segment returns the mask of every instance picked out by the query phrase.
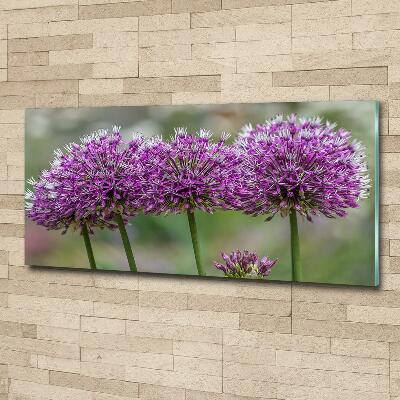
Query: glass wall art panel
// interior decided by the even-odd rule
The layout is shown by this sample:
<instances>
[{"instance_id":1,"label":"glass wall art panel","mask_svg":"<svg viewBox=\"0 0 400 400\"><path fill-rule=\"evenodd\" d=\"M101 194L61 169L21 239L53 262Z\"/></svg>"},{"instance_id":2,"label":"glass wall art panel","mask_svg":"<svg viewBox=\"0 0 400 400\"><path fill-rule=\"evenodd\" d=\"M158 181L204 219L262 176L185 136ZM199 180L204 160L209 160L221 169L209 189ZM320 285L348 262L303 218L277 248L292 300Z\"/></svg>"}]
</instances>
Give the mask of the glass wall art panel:
<instances>
[{"instance_id":1,"label":"glass wall art panel","mask_svg":"<svg viewBox=\"0 0 400 400\"><path fill-rule=\"evenodd\" d=\"M306 282L374 286L378 285L379 138L378 134L379 104L373 101L343 101L333 102L274 103L46 109L30 109L26 111L26 210L25 253L26 265L37 266L125 271L129 273L157 273L253 280Z\"/></svg>"}]
</instances>

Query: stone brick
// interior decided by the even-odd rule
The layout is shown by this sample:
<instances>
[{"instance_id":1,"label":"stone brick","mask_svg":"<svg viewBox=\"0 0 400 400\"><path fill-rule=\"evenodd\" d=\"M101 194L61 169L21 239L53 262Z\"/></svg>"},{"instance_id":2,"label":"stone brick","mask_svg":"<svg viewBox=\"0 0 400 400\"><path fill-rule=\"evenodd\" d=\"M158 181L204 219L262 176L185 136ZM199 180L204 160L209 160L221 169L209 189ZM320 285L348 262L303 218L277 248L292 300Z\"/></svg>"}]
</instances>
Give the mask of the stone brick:
<instances>
[{"instance_id":1,"label":"stone brick","mask_svg":"<svg viewBox=\"0 0 400 400\"><path fill-rule=\"evenodd\" d=\"M79 15L80 19L112 18L128 17L132 16L149 15L162 14L171 12L171 0L150 0L145 2L124 2L104 4L83 5L79 7Z\"/></svg>"},{"instance_id":2,"label":"stone brick","mask_svg":"<svg viewBox=\"0 0 400 400\"><path fill-rule=\"evenodd\" d=\"M221 8L221 0L172 0L172 13L191 12L200 12L220 10Z\"/></svg>"},{"instance_id":3,"label":"stone brick","mask_svg":"<svg viewBox=\"0 0 400 400\"><path fill-rule=\"evenodd\" d=\"M351 0L338 0L334 1L325 1L313 3L299 4L294 4L292 8L292 17L294 20L299 19L304 19L311 20L325 18L332 18L337 17L348 16L352 14L352 5Z\"/></svg>"},{"instance_id":4,"label":"stone brick","mask_svg":"<svg viewBox=\"0 0 400 400\"><path fill-rule=\"evenodd\" d=\"M181 14L168 14L164 15L144 16L139 17L139 31L157 31L186 29L190 28L190 13L183 13Z\"/></svg>"},{"instance_id":5,"label":"stone brick","mask_svg":"<svg viewBox=\"0 0 400 400\"><path fill-rule=\"evenodd\" d=\"M306 71L280 72L273 72L273 86L305 86L328 85L332 85L337 86L358 84L363 85L382 85L387 84L387 69L383 67L378 67L374 68L359 68L337 69L333 69Z\"/></svg>"},{"instance_id":6,"label":"stone brick","mask_svg":"<svg viewBox=\"0 0 400 400\"><path fill-rule=\"evenodd\" d=\"M191 19L191 25L193 28L202 27L211 27L227 25L241 25L253 23L276 23L289 21L291 18L291 11L290 6L273 6L269 7L247 8L237 10L227 10L198 13L199 14L193 13Z\"/></svg>"},{"instance_id":7,"label":"stone brick","mask_svg":"<svg viewBox=\"0 0 400 400\"><path fill-rule=\"evenodd\" d=\"M32 52L12 53L8 54L8 66L17 66L40 65L48 65L48 52Z\"/></svg>"},{"instance_id":8,"label":"stone brick","mask_svg":"<svg viewBox=\"0 0 400 400\"><path fill-rule=\"evenodd\" d=\"M80 49L91 48L93 44L93 39L91 34L86 34L82 35L75 35L55 36L21 39L12 39L8 41L8 51L12 53L25 52L37 52L53 50Z\"/></svg>"},{"instance_id":9,"label":"stone brick","mask_svg":"<svg viewBox=\"0 0 400 400\"><path fill-rule=\"evenodd\" d=\"M73 65L62 65L40 66L16 67L9 68L8 75L10 81L20 81L43 80L72 79L87 79L92 77L93 71L93 66L89 64L75 64Z\"/></svg>"}]
</instances>

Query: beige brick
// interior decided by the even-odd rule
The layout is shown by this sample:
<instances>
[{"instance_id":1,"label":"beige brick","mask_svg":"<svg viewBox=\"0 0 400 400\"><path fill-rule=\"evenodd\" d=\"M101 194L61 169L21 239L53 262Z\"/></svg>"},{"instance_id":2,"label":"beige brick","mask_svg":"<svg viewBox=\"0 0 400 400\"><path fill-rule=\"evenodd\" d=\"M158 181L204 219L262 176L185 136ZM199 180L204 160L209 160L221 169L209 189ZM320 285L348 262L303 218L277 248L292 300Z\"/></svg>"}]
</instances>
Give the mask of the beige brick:
<instances>
[{"instance_id":1,"label":"beige brick","mask_svg":"<svg viewBox=\"0 0 400 400\"><path fill-rule=\"evenodd\" d=\"M59 327L72 328L79 329L79 316L70 314L66 314L33 310L14 309L8 308L0 308L0 318L3 320L23 323L32 324L36 324L47 325L55 327Z\"/></svg>"},{"instance_id":2,"label":"beige brick","mask_svg":"<svg viewBox=\"0 0 400 400\"><path fill-rule=\"evenodd\" d=\"M321 320L336 320L341 321L346 320L346 306L339 304L310 303L300 302L292 302L292 311L293 317L298 318L304 319Z\"/></svg>"},{"instance_id":3,"label":"beige brick","mask_svg":"<svg viewBox=\"0 0 400 400\"><path fill-rule=\"evenodd\" d=\"M108 318L88 317L81 317L81 329L82 331L102 333L119 334L125 334L125 324L126 324L124 320L112 319Z\"/></svg>"},{"instance_id":4,"label":"beige brick","mask_svg":"<svg viewBox=\"0 0 400 400\"><path fill-rule=\"evenodd\" d=\"M90 392L86 392L82 390L73 389L69 388L61 388L57 386L38 384L40 383L24 382L26 381L13 380L10 385L10 394L17 398L19 397L25 398L28 396L35 399L39 399L40 398L44 400L53 399L66 400L74 398L78 398L81 400L92 400L92 396Z\"/></svg>"},{"instance_id":5,"label":"beige brick","mask_svg":"<svg viewBox=\"0 0 400 400\"><path fill-rule=\"evenodd\" d=\"M368 14L393 13L399 12L400 8L399 3L395 0L352 0L352 11L353 15Z\"/></svg>"},{"instance_id":6,"label":"beige brick","mask_svg":"<svg viewBox=\"0 0 400 400\"><path fill-rule=\"evenodd\" d=\"M376 358L380 358L389 359L389 343L371 341L361 340L341 339L331 338L331 353L333 354L357 357Z\"/></svg>"},{"instance_id":7,"label":"beige brick","mask_svg":"<svg viewBox=\"0 0 400 400\"><path fill-rule=\"evenodd\" d=\"M209 28L201 28L186 30L151 32L140 32L139 37L139 46L145 47L161 45L184 44L204 43L219 42L219 43L226 42L232 42L235 38L235 31L233 27L227 26L221 26L223 27Z\"/></svg>"},{"instance_id":8,"label":"beige brick","mask_svg":"<svg viewBox=\"0 0 400 400\"><path fill-rule=\"evenodd\" d=\"M178 388L171 388L163 386L143 384L140 384L139 392L140 391L139 395L140 399L147 400L154 400L155 398L159 400L168 400L172 399L177 400L186 400L185 394L185 390Z\"/></svg>"},{"instance_id":9,"label":"beige brick","mask_svg":"<svg viewBox=\"0 0 400 400\"><path fill-rule=\"evenodd\" d=\"M80 332L78 329L58 328L59 327L43 326L39 325L37 328L37 338L45 340L61 342L66 343L75 343L75 344L79 343L80 336Z\"/></svg>"},{"instance_id":10,"label":"beige brick","mask_svg":"<svg viewBox=\"0 0 400 400\"><path fill-rule=\"evenodd\" d=\"M109 272L105 274L98 272L94 277L94 286L102 288L108 288L134 291L138 289L138 276L132 275L123 275Z\"/></svg>"},{"instance_id":11,"label":"beige brick","mask_svg":"<svg viewBox=\"0 0 400 400\"><path fill-rule=\"evenodd\" d=\"M138 75L138 62L129 63L131 62L117 62L111 63L105 62L103 63L97 63L93 65L93 76L89 76L87 77L100 78L114 78L137 77Z\"/></svg>"},{"instance_id":12,"label":"beige brick","mask_svg":"<svg viewBox=\"0 0 400 400\"><path fill-rule=\"evenodd\" d=\"M220 91L220 76L192 76L190 77L180 77L158 78L140 78L124 79L124 93L138 93L159 92L163 93L168 92L193 92L206 90L211 91Z\"/></svg>"},{"instance_id":13,"label":"beige brick","mask_svg":"<svg viewBox=\"0 0 400 400\"><path fill-rule=\"evenodd\" d=\"M97 95L79 95L79 105L83 107L91 107L96 106L96 107L132 105L158 105L171 104L171 95L166 93L162 94L125 94L123 95L119 94Z\"/></svg>"},{"instance_id":14,"label":"beige brick","mask_svg":"<svg viewBox=\"0 0 400 400\"><path fill-rule=\"evenodd\" d=\"M78 49L92 48L93 43L92 35L88 34L83 35L74 35L56 36L35 38L19 39L12 39L8 41L8 51L13 53L22 52L48 51L51 50Z\"/></svg>"},{"instance_id":15,"label":"beige brick","mask_svg":"<svg viewBox=\"0 0 400 400\"><path fill-rule=\"evenodd\" d=\"M269 348L256 348L237 346L224 346L223 357L224 362L229 362L250 364L263 365L276 365L276 353L275 349Z\"/></svg>"},{"instance_id":16,"label":"beige brick","mask_svg":"<svg viewBox=\"0 0 400 400\"><path fill-rule=\"evenodd\" d=\"M114 31L95 31L93 34L93 47L98 48L119 47L123 44L124 47L138 47L138 36L137 32L133 32L127 31L129 32L121 31L121 32L112 30Z\"/></svg>"},{"instance_id":17,"label":"beige brick","mask_svg":"<svg viewBox=\"0 0 400 400\"><path fill-rule=\"evenodd\" d=\"M308 36L327 35L362 32L391 30L398 28L400 21L396 14L380 14L378 15L365 15L361 16L343 17L309 20L293 20L292 32L294 36Z\"/></svg>"},{"instance_id":18,"label":"beige brick","mask_svg":"<svg viewBox=\"0 0 400 400\"><path fill-rule=\"evenodd\" d=\"M292 38L292 51L295 53L316 53L349 50L353 49L352 40L352 34L346 33L347 34L327 35L316 36L306 37L296 37Z\"/></svg>"},{"instance_id":19,"label":"beige brick","mask_svg":"<svg viewBox=\"0 0 400 400\"><path fill-rule=\"evenodd\" d=\"M245 299L236 297L220 296L194 295L189 295L188 300L188 309L230 312L235 312L257 314L275 315L282 316L289 316L291 312L291 305L287 302L270 300L252 299Z\"/></svg>"},{"instance_id":20,"label":"beige brick","mask_svg":"<svg viewBox=\"0 0 400 400\"><path fill-rule=\"evenodd\" d=\"M88 391L106 393L112 395L123 396L130 397L128 396L137 397L138 395L138 384L134 383L117 380L98 379L94 377L89 377L76 374L58 372L50 371L50 384L60 387L66 387Z\"/></svg>"},{"instance_id":21,"label":"beige brick","mask_svg":"<svg viewBox=\"0 0 400 400\"><path fill-rule=\"evenodd\" d=\"M283 333L289 333L291 330L291 319L288 317L280 317L264 315L248 314L240 314L240 329L252 330L261 331Z\"/></svg>"},{"instance_id":22,"label":"beige brick","mask_svg":"<svg viewBox=\"0 0 400 400\"><path fill-rule=\"evenodd\" d=\"M280 385L278 388L278 396L287 399L295 399L304 398L304 396L308 396L311 398L320 399L320 398L332 400L336 399L345 400L389 400L390 398L389 394L377 393L369 393L357 391L349 390L345 390L326 388L313 388L301 386L289 385Z\"/></svg>"},{"instance_id":23,"label":"beige brick","mask_svg":"<svg viewBox=\"0 0 400 400\"><path fill-rule=\"evenodd\" d=\"M173 356L168 354L164 354L132 352L99 349L83 348L81 350L81 361L88 362L99 362L109 364L124 365L166 370L173 370Z\"/></svg>"},{"instance_id":24,"label":"beige brick","mask_svg":"<svg viewBox=\"0 0 400 400\"><path fill-rule=\"evenodd\" d=\"M4 123L23 123L24 121L24 111L22 110L0 110L0 118L3 124Z\"/></svg>"},{"instance_id":25,"label":"beige brick","mask_svg":"<svg viewBox=\"0 0 400 400\"><path fill-rule=\"evenodd\" d=\"M3 24L12 24L18 21L18 23L31 23L44 22L66 20L72 20L77 19L78 15L78 10L77 6L73 5L65 5L67 6L48 7L34 8L30 8L18 10L8 10L0 11L0 19Z\"/></svg>"},{"instance_id":26,"label":"beige brick","mask_svg":"<svg viewBox=\"0 0 400 400\"><path fill-rule=\"evenodd\" d=\"M145 292L141 291L139 294L139 303L140 307L170 308L171 309L187 309L187 295L185 294L176 293L154 292Z\"/></svg>"},{"instance_id":27,"label":"beige brick","mask_svg":"<svg viewBox=\"0 0 400 400\"><path fill-rule=\"evenodd\" d=\"M276 361L278 366L283 366L299 368L313 368L317 369L330 370L377 374L388 374L389 371L388 360L380 359L375 359L352 357L323 354L316 354L300 352L294 352L278 350L276 354L277 359Z\"/></svg>"},{"instance_id":28,"label":"beige brick","mask_svg":"<svg viewBox=\"0 0 400 400\"><path fill-rule=\"evenodd\" d=\"M50 108L71 107L78 107L78 94L49 94L47 95L37 96L36 101L36 108Z\"/></svg>"},{"instance_id":29,"label":"beige brick","mask_svg":"<svg viewBox=\"0 0 400 400\"><path fill-rule=\"evenodd\" d=\"M98 302L94 302L94 315L98 317L112 318L132 320L138 320L139 316L138 306L119 304L113 304Z\"/></svg>"},{"instance_id":30,"label":"beige brick","mask_svg":"<svg viewBox=\"0 0 400 400\"><path fill-rule=\"evenodd\" d=\"M312 19L331 18L344 16L348 16L352 14L352 5L351 0L337 0L335 1L320 2L305 4L294 4L292 8L292 17L294 20L299 19Z\"/></svg>"},{"instance_id":31,"label":"beige brick","mask_svg":"<svg viewBox=\"0 0 400 400\"><path fill-rule=\"evenodd\" d=\"M166 339L207 343L222 343L222 329L218 328L201 327L181 326L170 325L158 323L148 323L140 321L127 321L127 335L135 337L144 337Z\"/></svg>"},{"instance_id":32,"label":"beige brick","mask_svg":"<svg viewBox=\"0 0 400 400\"><path fill-rule=\"evenodd\" d=\"M62 65L40 66L18 67L9 68L8 73L8 77L10 81L42 80L67 79L84 79L91 78L93 73L93 66L89 64L75 64L73 65Z\"/></svg>"},{"instance_id":33,"label":"beige brick","mask_svg":"<svg viewBox=\"0 0 400 400\"><path fill-rule=\"evenodd\" d=\"M236 64L234 59L225 59L223 60L215 60L211 61L197 60L178 60L174 62L149 62L141 64L140 73L140 77L150 77L173 76L186 76L203 74L204 75L218 75L222 73L231 73L235 72Z\"/></svg>"},{"instance_id":34,"label":"beige brick","mask_svg":"<svg viewBox=\"0 0 400 400\"><path fill-rule=\"evenodd\" d=\"M361 99L366 100L386 100L388 97L388 87L385 85L350 85L346 86L332 86L330 92L330 100L357 100Z\"/></svg>"},{"instance_id":35,"label":"beige brick","mask_svg":"<svg viewBox=\"0 0 400 400\"><path fill-rule=\"evenodd\" d=\"M46 370L51 370L63 372L78 373L80 372L80 360L71 360L40 355L38 357L38 368Z\"/></svg>"},{"instance_id":36,"label":"beige brick","mask_svg":"<svg viewBox=\"0 0 400 400\"><path fill-rule=\"evenodd\" d=\"M168 14L164 15L144 16L139 17L139 31L158 31L182 29L190 29L190 13L184 13L182 14Z\"/></svg>"},{"instance_id":37,"label":"beige brick","mask_svg":"<svg viewBox=\"0 0 400 400\"><path fill-rule=\"evenodd\" d=\"M236 57L248 57L281 54L289 54L291 51L291 37L274 37L273 39L256 41L221 43L217 43L204 49L199 46L200 50L195 46L193 48L193 57L229 58Z\"/></svg>"},{"instance_id":38,"label":"beige brick","mask_svg":"<svg viewBox=\"0 0 400 400\"><path fill-rule=\"evenodd\" d=\"M117 18L121 17L134 16L147 15L162 14L171 12L171 1L167 0L149 0L145 2L124 2L105 4L83 5L79 7L79 15L80 19L112 18Z\"/></svg>"},{"instance_id":39,"label":"beige brick","mask_svg":"<svg viewBox=\"0 0 400 400\"><path fill-rule=\"evenodd\" d=\"M182 92L178 93L172 93L172 104L215 104L220 102L220 93L214 92Z\"/></svg>"},{"instance_id":40,"label":"beige brick","mask_svg":"<svg viewBox=\"0 0 400 400\"><path fill-rule=\"evenodd\" d=\"M329 352L330 344L329 339L322 337L314 337L285 334L249 331L244 330L224 329L224 344L232 346L246 346L256 348L262 347L287 350L294 350L312 352L316 353L320 352L324 353Z\"/></svg>"},{"instance_id":41,"label":"beige brick","mask_svg":"<svg viewBox=\"0 0 400 400\"><path fill-rule=\"evenodd\" d=\"M144 352L153 352L165 354L172 354L172 341L170 340L153 338L138 337L121 335L101 334L97 333L82 332L81 337L81 347L88 347L123 351Z\"/></svg>"},{"instance_id":42,"label":"beige brick","mask_svg":"<svg viewBox=\"0 0 400 400\"><path fill-rule=\"evenodd\" d=\"M399 317L400 313L400 309L398 308L377 307L361 306L355 306L349 305L347 308L347 316L350 321L371 323L380 324L384 324L399 325L400 323Z\"/></svg>"},{"instance_id":43,"label":"beige brick","mask_svg":"<svg viewBox=\"0 0 400 400\"><path fill-rule=\"evenodd\" d=\"M86 49L51 51L49 53L49 65L66 64L81 64L83 59L87 63L104 63L123 62L127 63L132 62L136 62L138 58L137 49L130 47L120 47L116 48L108 48Z\"/></svg>"},{"instance_id":44,"label":"beige brick","mask_svg":"<svg viewBox=\"0 0 400 400\"><path fill-rule=\"evenodd\" d=\"M339 321L319 321L307 320L293 319L292 326L293 332L297 334L308 335L354 339L359 340L374 340L378 337L383 341L392 342L400 341L400 330L398 326L388 325L371 324Z\"/></svg>"},{"instance_id":45,"label":"beige brick","mask_svg":"<svg viewBox=\"0 0 400 400\"><path fill-rule=\"evenodd\" d=\"M236 41L249 41L256 40L254 41L265 40L271 40L271 37L278 38L291 37L291 23L285 23L269 24L261 23L263 24L258 24L240 25L236 27Z\"/></svg>"},{"instance_id":46,"label":"beige brick","mask_svg":"<svg viewBox=\"0 0 400 400\"><path fill-rule=\"evenodd\" d=\"M222 93L221 100L223 102L243 102L247 103L260 102L288 102L292 101L296 102L301 101L321 101L329 99L329 87L325 86L310 86L308 87L276 87L266 88L257 92L250 89L241 91L226 91Z\"/></svg>"},{"instance_id":47,"label":"beige brick","mask_svg":"<svg viewBox=\"0 0 400 400\"><path fill-rule=\"evenodd\" d=\"M365 32L361 33L357 33L353 35L353 47L356 49L370 49L377 48L394 47L398 47L399 39L399 31L395 30L386 30L388 31Z\"/></svg>"},{"instance_id":48,"label":"beige brick","mask_svg":"<svg viewBox=\"0 0 400 400\"><path fill-rule=\"evenodd\" d=\"M44 384L49 384L49 371L35 368L25 367L12 365L8 365L8 375L10 379L16 380L20 380L39 383Z\"/></svg>"},{"instance_id":49,"label":"beige brick","mask_svg":"<svg viewBox=\"0 0 400 400\"><path fill-rule=\"evenodd\" d=\"M273 86L298 86L333 85L337 86L358 84L363 85L382 85L387 84L387 68L360 68L338 69L317 70L309 71L277 72L273 72Z\"/></svg>"},{"instance_id":50,"label":"beige brick","mask_svg":"<svg viewBox=\"0 0 400 400\"><path fill-rule=\"evenodd\" d=\"M40 65L48 65L48 52L24 52L22 53L10 53L8 56L8 66L17 66Z\"/></svg>"},{"instance_id":51,"label":"beige brick","mask_svg":"<svg viewBox=\"0 0 400 400\"><path fill-rule=\"evenodd\" d=\"M13 82L6 82L0 83L0 93L3 95L9 95L16 96L22 92L27 90L31 93L36 95L51 94L56 93L63 94L67 94L78 93L78 81L74 80L45 80L41 81L35 81Z\"/></svg>"},{"instance_id":52,"label":"beige brick","mask_svg":"<svg viewBox=\"0 0 400 400\"><path fill-rule=\"evenodd\" d=\"M8 10L25 9L43 7L57 6L64 5L72 5L77 4L77 0L12 0L6 1L2 0L0 4L0 10Z\"/></svg>"},{"instance_id":53,"label":"beige brick","mask_svg":"<svg viewBox=\"0 0 400 400\"><path fill-rule=\"evenodd\" d=\"M271 398L269 399L277 398L276 384L272 382L263 382L259 380L255 380L254 378L250 380L244 379L233 379L225 378L223 382L223 389L224 393L228 393L239 396L249 396L259 398Z\"/></svg>"},{"instance_id":54,"label":"beige brick","mask_svg":"<svg viewBox=\"0 0 400 400\"><path fill-rule=\"evenodd\" d=\"M200 12L220 10L221 8L221 0L172 0L172 13L187 12Z\"/></svg>"},{"instance_id":55,"label":"beige brick","mask_svg":"<svg viewBox=\"0 0 400 400\"><path fill-rule=\"evenodd\" d=\"M126 369L126 374L127 380L141 383L161 385L169 387L178 387L196 390L221 393L222 389L222 378L214 376L196 374L193 370L189 373L182 373L173 371L155 370L128 366Z\"/></svg>"},{"instance_id":56,"label":"beige brick","mask_svg":"<svg viewBox=\"0 0 400 400\"><path fill-rule=\"evenodd\" d=\"M91 314L93 311L93 303L89 301L62 299L40 297L9 294L9 307L13 308L43 311L51 311L68 313L75 314Z\"/></svg>"},{"instance_id":57,"label":"beige brick","mask_svg":"<svg viewBox=\"0 0 400 400\"><path fill-rule=\"evenodd\" d=\"M172 310L152 308L146 308L142 307L139 311L139 320L146 322L161 322L174 325L212 327L218 328L229 327L234 328L239 326L239 314L235 313L220 313L209 311L183 310L172 311Z\"/></svg>"},{"instance_id":58,"label":"beige brick","mask_svg":"<svg viewBox=\"0 0 400 400\"><path fill-rule=\"evenodd\" d=\"M79 93L88 95L93 94L101 94L118 93L122 93L123 89L123 83L122 79L92 79L88 80L79 80Z\"/></svg>"},{"instance_id":59,"label":"beige brick","mask_svg":"<svg viewBox=\"0 0 400 400\"><path fill-rule=\"evenodd\" d=\"M178 356L193 357L202 358L216 360L222 360L222 346L218 344L206 343L191 342L185 341L175 341L173 345L173 354Z\"/></svg>"},{"instance_id":60,"label":"beige brick","mask_svg":"<svg viewBox=\"0 0 400 400\"><path fill-rule=\"evenodd\" d=\"M126 380L125 371L125 366L120 365L108 364L97 362L81 362L81 374L85 376L96 378L112 380Z\"/></svg>"},{"instance_id":61,"label":"beige brick","mask_svg":"<svg viewBox=\"0 0 400 400\"><path fill-rule=\"evenodd\" d=\"M227 25L241 25L255 23L276 23L289 21L291 17L291 11L290 6L273 6L269 7L247 8L239 10L228 10L205 12L204 13L192 14L191 21L191 26L195 28L200 27L211 27Z\"/></svg>"},{"instance_id":62,"label":"beige brick","mask_svg":"<svg viewBox=\"0 0 400 400\"><path fill-rule=\"evenodd\" d=\"M201 375L222 376L222 361L218 361L214 360L197 358L186 357L174 356L174 371L181 373L197 373Z\"/></svg>"},{"instance_id":63,"label":"beige brick","mask_svg":"<svg viewBox=\"0 0 400 400\"><path fill-rule=\"evenodd\" d=\"M286 55L282 55L278 56L264 56L250 59L246 57L244 58L239 58L237 61L237 73L260 72L264 72L283 71L292 70L293 68L292 56Z\"/></svg>"},{"instance_id":64,"label":"beige brick","mask_svg":"<svg viewBox=\"0 0 400 400\"><path fill-rule=\"evenodd\" d=\"M139 49L139 62L165 61L172 61L178 59L192 59L192 46L189 44L181 44L183 45L161 46L145 47Z\"/></svg>"}]
</instances>

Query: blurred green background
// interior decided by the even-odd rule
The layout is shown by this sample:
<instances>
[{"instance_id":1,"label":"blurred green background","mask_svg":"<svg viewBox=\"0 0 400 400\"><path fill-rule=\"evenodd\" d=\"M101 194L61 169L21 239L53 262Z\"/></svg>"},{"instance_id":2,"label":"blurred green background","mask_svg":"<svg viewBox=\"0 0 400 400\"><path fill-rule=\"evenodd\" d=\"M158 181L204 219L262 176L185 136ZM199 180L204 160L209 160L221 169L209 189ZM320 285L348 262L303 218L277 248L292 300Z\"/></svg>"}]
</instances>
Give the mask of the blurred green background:
<instances>
[{"instance_id":1,"label":"blurred green background","mask_svg":"<svg viewBox=\"0 0 400 400\"><path fill-rule=\"evenodd\" d=\"M217 138L222 131L230 132L234 138L242 126L250 122L254 125L279 113L288 114L293 112L306 116L319 116L352 131L354 137L362 141L367 148L368 163L373 185L375 168L375 125L376 103L371 101L357 102L318 102L296 103L199 105L63 109L31 109L26 111L26 178L37 177L43 169L47 169L53 157L53 151L82 136L100 128L111 129L113 125L121 126L125 138L129 139L132 132L140 132L147 136L158 135L168 138L173 132L174 127L184 126L193 131L203 128L212 130ZM362 201L360 208L349 212L348 217L340 219L329 219L317 216L312 223L299 218L299 224L304 281L358 285L374 285L375 265L375 210L374 187L371 187L371 198ZM220 261L220 251L230 252L236 249L247 249L279 260L270 276L271 280L291 280L289 221L277 215L272 221L266 223L262 217L255 218L231 211L212 214L197 213L199 233L204 262L209 276L224 276L211 265L214 260ZM195 275L196 271L186 215L177 215L162 217L140 215L130 221L128 228L139 271L158 273ZM81 268L89 268L82 237L73 231L61 236L60 231L49 231L26 219L26 261L27 265ZM92 243L98 267L103 269L129 271L122 244L118 231L96 230Z\"/></svg>"}]
</instances>

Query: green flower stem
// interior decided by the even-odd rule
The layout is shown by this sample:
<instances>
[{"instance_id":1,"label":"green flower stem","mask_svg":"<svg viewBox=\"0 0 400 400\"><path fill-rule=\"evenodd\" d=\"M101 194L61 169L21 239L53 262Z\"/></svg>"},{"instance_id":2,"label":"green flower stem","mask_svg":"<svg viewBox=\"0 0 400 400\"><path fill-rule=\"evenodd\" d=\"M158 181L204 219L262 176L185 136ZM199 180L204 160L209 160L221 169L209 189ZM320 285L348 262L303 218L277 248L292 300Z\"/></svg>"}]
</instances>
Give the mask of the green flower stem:
<instances>
[{"instance_id":1,"label":"green flower stem","mask_svg":"<svg viewBox=\"0 0 400 400\"><path fill-rule=\"evenodd\" d=\"M124 247L128 262L131 272L137 272L136 262L135 261L128 235L125 226L123 219L121 214L117 214L115 218L116 221L118 225Z\"/></svg>"},{"instance_id":2,"label":"green flower stem","mask_svg":"<svg viewBox=\"0 0 400 400\"><path fill-rule=\"evenodd\" d=\"M300 282L302 280L301 275L300 247L299 238L298 226L297 219L297 214L295 210L291 210L290 215L290 220L291 242L291 248L292 270L292 280L296 282Z\"/></svg>"},{"instance_id":3,"label":"green flower stem","mask_svg":"<svg viewBox=\"0 0 400 400\"><path fill-rule=\"evenodd\" d=\"M199 276L206 276L206 274L204 270L202 265L199 244L198 235L196 223L195 215L193 211L188 210L187 213L188 221L190 229L192 242L198 273Z\"/></svg>"},{"instance_id":4,"label":"green flower stem","mask_svg":"<svg viewBox=\"0 0 400 400\"><path fill-rule=\"evenodd\" d=\"M84 241L88 257L89 263L91 269L96 269L96 264L90 239L89 234L89 232L86 224L82 226L82 234Z\"/></svg>"}]
</instances>

